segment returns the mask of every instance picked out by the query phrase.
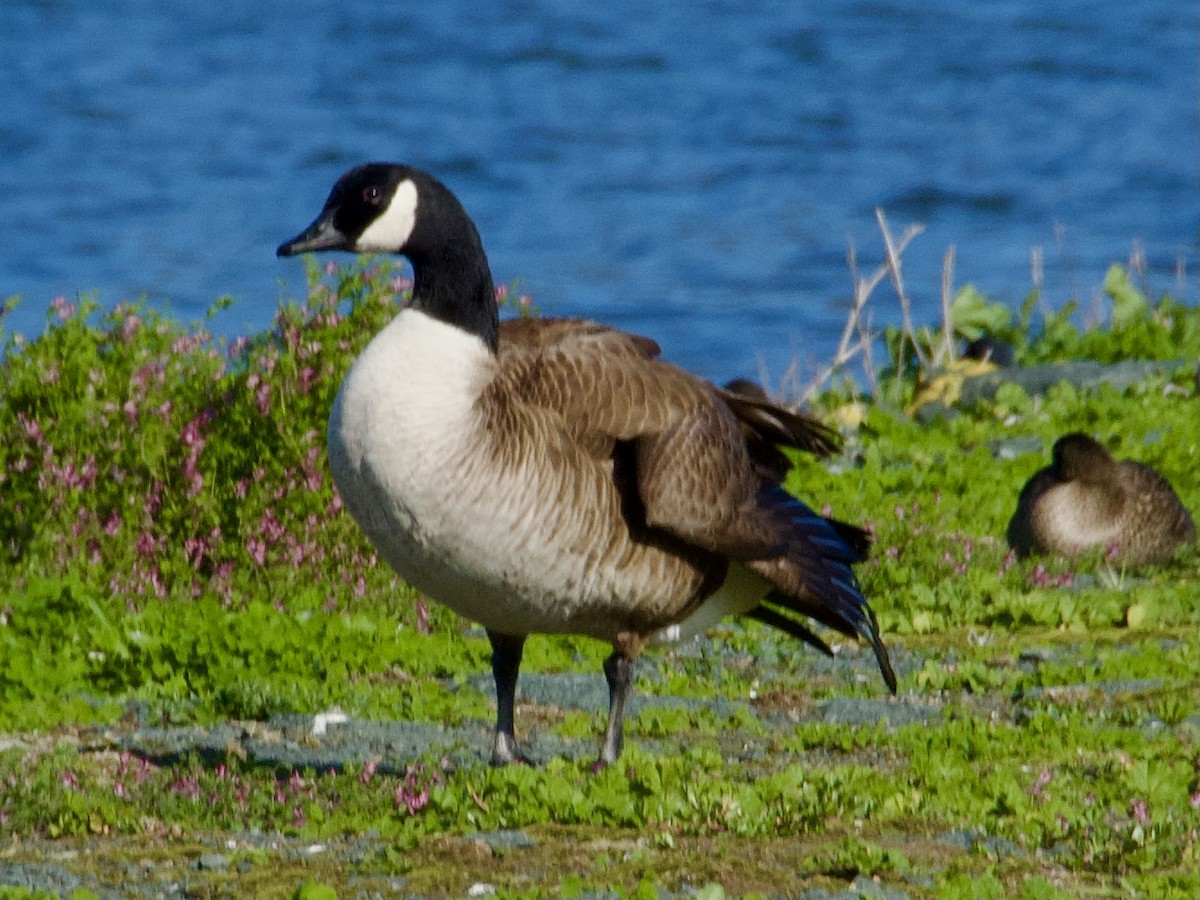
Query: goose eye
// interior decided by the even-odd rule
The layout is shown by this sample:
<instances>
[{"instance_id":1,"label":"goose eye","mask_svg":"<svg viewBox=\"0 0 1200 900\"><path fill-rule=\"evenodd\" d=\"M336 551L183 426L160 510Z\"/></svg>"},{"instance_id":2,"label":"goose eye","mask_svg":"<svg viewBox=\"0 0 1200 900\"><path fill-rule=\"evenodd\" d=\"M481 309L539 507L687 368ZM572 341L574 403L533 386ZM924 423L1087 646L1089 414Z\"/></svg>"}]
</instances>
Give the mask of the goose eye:
<instances>
[{"instance_id":1,"label":"goose eye","mask_svg":"<svg viewBox=\"0 0 1200 900\"><path fill-rule=\"evenodd\" d=\"M382 195L381 189L376 185L370 185L363 189L363 200L373 205L378 203Z\"/></svg>"}]
</instances>

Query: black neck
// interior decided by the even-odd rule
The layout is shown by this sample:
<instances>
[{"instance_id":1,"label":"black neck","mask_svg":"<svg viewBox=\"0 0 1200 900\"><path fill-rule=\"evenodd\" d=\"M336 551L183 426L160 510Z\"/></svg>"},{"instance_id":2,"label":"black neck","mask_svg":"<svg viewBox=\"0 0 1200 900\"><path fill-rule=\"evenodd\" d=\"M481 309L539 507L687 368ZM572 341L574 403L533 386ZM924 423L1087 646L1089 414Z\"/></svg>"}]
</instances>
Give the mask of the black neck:
<instances>
[{"instance_id":1,"label":"black neck","mask_svg":"<svg viewBox=\"0 0 1200 900\"><path fill-rule=\"evenodd\" d=\"M481 257L477 263L441 258L434 260L411 260L414 271L413 297L411 306L440 320L480 336L493 353L498 352L498 337L499 321L494 285L486 260Z\"/></svg>"},{"instance_id":2,"label":"black neck","mask_svg":"<svg viewBox=\"0 0 1200 900\"><path fill-rule=\"evenodd\" d=\"M409 240L405 251L414 269L413 308L479 336L494 354L498 351L499 320L493 279L477 229L457 199L439 182L429 177L429 183L421 187L421 203L426 207L418 218L416 230Z\"/></svg>"}]
</instances>

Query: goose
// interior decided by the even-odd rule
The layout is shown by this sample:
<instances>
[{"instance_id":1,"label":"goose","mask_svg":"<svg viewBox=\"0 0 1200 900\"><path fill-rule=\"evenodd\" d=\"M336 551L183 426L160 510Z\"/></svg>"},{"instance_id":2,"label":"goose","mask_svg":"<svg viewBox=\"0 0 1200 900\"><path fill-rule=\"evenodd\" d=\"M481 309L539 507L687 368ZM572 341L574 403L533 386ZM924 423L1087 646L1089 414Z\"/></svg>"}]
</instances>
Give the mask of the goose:
<instances>
[{"instance_id":1,"label":"goose","mask_svg":"<svg viewBox=\"0 0 1200 900\"><path fill-rule=\"evenodd\" d=\"M526 762L514 732L514 696L527 635L573 633L608 642L613 648L603 666L611 702L597 766L614 763L623 749L623 720L635 661L648 642L680 642L730 615L749 614L829 654L831 649L799 617L866 640L893 695L896 679L873 612L850 567L867 556L869 537L856 526L818 515L779 484L791 464L780 446L828 454L836 444L834 432L809 417L784 409L744 382L720 388L662 360L656 342L579 318L499 318L492 275L477 228L455 195L433 175L408 165L376 162L353 167L338 179L313 224L278 248L277 256L332 250L403 255L414 270L411 299L353 361L333 403L328 426L329 468L346 508L384 561L417 590L485 627L498 703L491 763Z\"/></svg>"},{"instance_id":2,"label":"goose","mask_svg":"<svg viewBox=\"0 0 1200 900\"><path fill-rule=\"evenodd\" d=\"M1162 562L1171 557L1177 547L1196 539L1195 523L1168 481L1150 466L1129 460L1116 461L1102 444L1083 433L1070 433L1059 438L1052 447L1052 464L1034 474L1020 492L1016 510L1007 527L1008 545L1022 558L1035 553L1055 553L1071 556L1097 549L1111 551L1116 558L1131 565Z\"/></svg>"}]
</instances>

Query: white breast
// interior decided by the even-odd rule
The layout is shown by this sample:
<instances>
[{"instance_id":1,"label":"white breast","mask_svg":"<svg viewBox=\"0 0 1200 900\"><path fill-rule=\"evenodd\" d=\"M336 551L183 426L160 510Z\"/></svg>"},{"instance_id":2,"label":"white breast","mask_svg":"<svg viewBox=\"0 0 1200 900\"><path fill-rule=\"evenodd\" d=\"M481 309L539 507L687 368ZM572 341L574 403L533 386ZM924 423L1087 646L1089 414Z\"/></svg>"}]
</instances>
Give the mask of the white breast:
<instances>
[{"instance_id":1,"label":"white breast","mask_svg":"<svg viewBox=\"0 0 1200 900\"><path fill-rule=\"evenodd\" d=\"M1121 516L1112 514L1100 492L1075 482L1057 485L1044 495L1037 525L1046 532L1041 537L1043 544L1069 554L1079 553L1098 547L1105 547L1119 540L1122 530Z\"/></svg>"},{"instance_id":2,"label":"white breast","mask_svg":"<svg viewBox=\"0 0 1200 900\"><path fill-rule=\"evenodd\" d=\"M531 631L572 631L570 599L561 597L560 586L585 581L586 554L564 555L546 532L546 516L538 516L537 482L519 469L500 470L488 449L477 399L496 373L496 360L479 338L408 308L373 339L345 377L328 423L331 473L346 506L384 560L420 591L487 627L503 631L523 627Z\"/></svg>"}]
</instances>

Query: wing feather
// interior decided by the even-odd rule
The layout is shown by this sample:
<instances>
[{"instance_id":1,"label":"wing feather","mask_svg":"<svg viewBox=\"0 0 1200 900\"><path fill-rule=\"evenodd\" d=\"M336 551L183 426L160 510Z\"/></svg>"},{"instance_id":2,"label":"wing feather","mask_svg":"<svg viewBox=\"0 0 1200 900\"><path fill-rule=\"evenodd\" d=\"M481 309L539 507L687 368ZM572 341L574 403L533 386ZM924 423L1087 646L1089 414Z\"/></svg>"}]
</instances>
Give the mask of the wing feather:
<instances>
[{"instance_id":1,"label":"wing feather","mask_svg":"<svg viewBox=\"0 0 1200 900\"><path fill-rule=\"evenodd\" d=\"M657 343L580 319L527 319L502 322L499 387L523 402L543 409L569 438L608 471L623 495L622 510L633 538L672 548L711 570L718 559L744 562L775 587L757 617L821 648L825 646L791 616L804 615L840 632L863 637L872 645L886 682L895 691L895 678L874 617L850 566L865 559L870 540L860 528L818 515L779 486L790 464L780 445L826 454L836 448L836 434L819 422L771 403L759 389L738 382L721 389L659 359ZM706 591L717 586L705 578Z\"/></svg>"}]
</instances>

